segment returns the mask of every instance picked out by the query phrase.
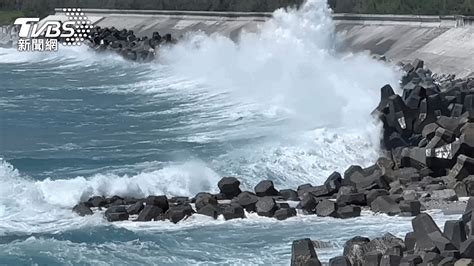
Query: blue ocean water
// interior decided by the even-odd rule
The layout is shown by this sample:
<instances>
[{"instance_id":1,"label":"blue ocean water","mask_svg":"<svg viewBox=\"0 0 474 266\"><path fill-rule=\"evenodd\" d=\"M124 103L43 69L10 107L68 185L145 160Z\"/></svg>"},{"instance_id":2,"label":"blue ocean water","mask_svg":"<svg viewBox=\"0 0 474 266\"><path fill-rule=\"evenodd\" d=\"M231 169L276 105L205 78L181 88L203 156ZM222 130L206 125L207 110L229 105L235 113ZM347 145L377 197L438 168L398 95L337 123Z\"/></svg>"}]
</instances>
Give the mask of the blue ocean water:
<instances>
[{"instance_id":1,"label":"blue ocean water","mask_svg":"<svg viewBox=\"0 0 474 266\"><path fill-rule=\"evenodd\" d=\"M61 47L58 53L21 53L11 49L0 49L0 211L0 265L105 265L272 264L285 265L289 264L291 241L305 237L330 243L328 247L316 251L323 261L340 253L343 242L357 234L376 238L387 231L401 236L410 230L410 219L365 213L357 219L341 220L311 216L299 216L282 222L249 214L246 220L224 221L221 216L216 222L198 214L176 225L166 222L135 223L131 222L107 223L100 212L88 217L79 217L70 210L75 204L94 195L144 197L148 195L192 196L201 191L216 192L219 177L230 175L239 177L243 188L250 189L262 179L272 179L278 188L294 188L303 183L321 184L332 171L343 171L351 164L371 165L377 158L380 129L368 114L378 101L378 89L386 83L396 84L399 75L392 66L374 61L364 54L338 54L334 48L338 40L325 1L312 0L300 10L276 11L273 19L263 25L258 33L243 34L238 44L223 37L196 34L172 48L163 48L158 60L149 64L130 63L112 54L97 54L84 47L69 48ZM447 217L435 212L435 217L441 225Z\"/></svg>"}]
</instances>

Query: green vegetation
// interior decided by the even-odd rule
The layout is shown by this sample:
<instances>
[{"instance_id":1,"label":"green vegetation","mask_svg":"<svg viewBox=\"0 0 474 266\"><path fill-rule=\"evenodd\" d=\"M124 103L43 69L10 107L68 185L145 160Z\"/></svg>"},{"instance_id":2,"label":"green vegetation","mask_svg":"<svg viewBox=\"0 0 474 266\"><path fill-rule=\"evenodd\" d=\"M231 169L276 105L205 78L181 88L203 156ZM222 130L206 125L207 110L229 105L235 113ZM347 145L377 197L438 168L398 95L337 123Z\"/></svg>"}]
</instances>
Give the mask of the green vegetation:
<instances>
[{"instance_id":1,"label":"green vegetation","mask_svg":"<svg viewBox=\"0 0 474 266\"><path fill-rule=\"evenodd\" d=\"M474 15L474 0L360 0L356 1L350 0L329 0L330 3L336 12L370 13L383 14L408 14L431 15L451 15L455 14L460 15Z\"/></svg>"},{"instance_id":2,"label":"green vegetation","mask_svg":"<svg viewBox=\"0 0 474 266\"><path fill-rule=\"evenodd\" d=\"M25 16L24 12L20 11L4 11L0 10L0 25L5 25L13 23L16 18L20 17Z\"/></svg>"},{"instance_id":3,"label":"green vegetation","mask_svg":"<svg viewBox=\"0 0 474 266\"><path fill-rule=\"evenodd\" d=\"M63 7L100 8L125 9L186 10L213 11L238 11L249 12L256 11L260 12L265 11L270 12L277 8L296 4L300 4L304 0L187 0L0 0L0 24L11 22L16 17L26 14L27 16L42 17L54 13L54 8ZM395 14L440 15L474 15L474 0L328 0L328 2L335 12L342 13Z\"/></svg>"}]
</instances>

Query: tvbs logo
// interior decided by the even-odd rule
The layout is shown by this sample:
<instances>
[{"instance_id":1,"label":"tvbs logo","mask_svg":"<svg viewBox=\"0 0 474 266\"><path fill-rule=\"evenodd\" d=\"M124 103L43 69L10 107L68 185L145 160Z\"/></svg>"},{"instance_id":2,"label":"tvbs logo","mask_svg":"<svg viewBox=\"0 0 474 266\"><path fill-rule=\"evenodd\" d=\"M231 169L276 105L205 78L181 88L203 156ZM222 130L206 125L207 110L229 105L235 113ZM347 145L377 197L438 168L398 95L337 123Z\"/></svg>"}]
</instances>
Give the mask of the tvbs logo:
<instances>
[{"instance_id":1,"label":"tvbs logo","mask_svg":"<svg viewBox=\"0 0 474 266\"><path fill-rule=\"evenodd\" d=\"M56 21L45 21L40 23L40 18L18 18L13 24L20 26L19 34L18 47L18 51L57 51L59 40L64 46L81 45L84 40L89 37L90 32L93 27L91 22L79 8L64 8L63 11L66 18L64 22Z\"/></svg>"},{"instance_id":2,"label":"tvbs logo","mask_svg":"<svg viewBox=\"0 0 474 266\"><path fill-rule=\"evenodd\" d=\"M74 36L75 30L75 22L69 21L62 23L58 21L46 21L38 30L38 22L41 20L38 18L17 18L14 23L16 25L20 25L19 38L37 38L43 36L46 38L68 38Z\"/></svg>"}]
</instances>

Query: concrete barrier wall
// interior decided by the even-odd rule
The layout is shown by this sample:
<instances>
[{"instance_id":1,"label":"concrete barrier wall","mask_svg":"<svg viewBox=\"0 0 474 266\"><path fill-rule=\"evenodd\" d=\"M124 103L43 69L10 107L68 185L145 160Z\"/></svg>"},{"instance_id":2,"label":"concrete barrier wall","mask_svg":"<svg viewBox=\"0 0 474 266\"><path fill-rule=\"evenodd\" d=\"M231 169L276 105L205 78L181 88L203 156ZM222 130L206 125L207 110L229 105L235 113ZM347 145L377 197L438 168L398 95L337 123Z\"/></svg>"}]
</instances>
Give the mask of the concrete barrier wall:
<instances>
[{"instance_id":1,"label":"concrete barrier wall","mask_svg":"<svg viewBox=\"0 0 474 266\"><path fill-rule=\"evenodd\" d=\"M431 68L436 72L466 76L474 75L474 17L452 16L427 16L334 14L337 32L344 37L347 50L357 51L368 50L373 53L384 55L393 60L400 61L410 61L416 58L424 59ZM242 30L251 31L256 31L259 25L271 17L271 13L219 12L123 10L111 10L85 9L84 11L95 25L103 27L115 27L119 29L125 28L133 30L139 36L150 35L155 31L162 33L171 33L178 38L189 32L200 31L210 34L216 33L227 36L236 40ZM63 20L67 19L61 9L57 9L55 14L45 19Z\"/></svg>"}]
</instances>

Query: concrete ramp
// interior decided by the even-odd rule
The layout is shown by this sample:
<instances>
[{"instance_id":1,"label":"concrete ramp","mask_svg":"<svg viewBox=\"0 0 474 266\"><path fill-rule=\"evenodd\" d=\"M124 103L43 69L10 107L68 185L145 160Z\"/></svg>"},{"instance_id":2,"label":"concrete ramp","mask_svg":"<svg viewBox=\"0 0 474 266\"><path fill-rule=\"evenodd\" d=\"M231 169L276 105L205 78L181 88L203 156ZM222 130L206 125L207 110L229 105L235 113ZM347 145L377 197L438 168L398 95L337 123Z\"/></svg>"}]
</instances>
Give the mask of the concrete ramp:
<instances>
[{"instance_id":1,"label":"concrete ramp","mask_svg":"<svg viewBox=\"0 0 474 266\"><path fill-rule=\"evenodd\" d=\"M358 51L363 50L368 50L376 54L384 55L388 58L399 61L410 61L418 57L425 60L432 70L439 73L453 73L459 76L474 76L474 27L472 23L472 18L459 17L409 16L380 16L360 15L338 14L336 18L336 29L343 36L349 49Z\"/></svg>"},{"instance_id":2,"label":"concrete ramp","mask_svg":"<svg viewBox=\"0 0 474 266\"><path fill-rule=\"evenodd\" d=\"M91 9L83 9L83 11L94 24L103 27L114 27L120 30L124 28L133 30L136 35L140 37L145 36L151 36L154 31L158 31L161 34L171 33L178 38L189 32L201 31L210 34L215 33L229 37L236 40L241 30L256 31L258 26L273 15L269 13L239 12L220 12L198 11L171 11L149 10L113 10ZM45 18L45 20L66 20L66 17L62 9L56 9L56 14Z\"/></svg>"},{"instance_id":3,"label":"concrete ramp","mask_svg":"<svg viewBox=\"0 0 474 266\"><path fill-rule=\"evenodd\" d=\"M334 18L337 30L346 40L346 49L354 51L368 50L375 54L386 55L386 57L395 61L410 61L416 58L424 59L433 71L440 73L455 74L459 76L474 76L474 17L450 16L441 17L434 16L374 15L335 14ZM84 12L94 24L103 27L115 27L119 29L125 28L133 30L138 36L151 35L155 30L161 33L171 33L178 38L189 32L200 31L210 34L215 33L223 35L236 40L241 30L252 31L257 30L259 25L271 17L271 13L177 11L119 10L83 9ZM65 20L66 16L61 9L56 9L56 14L44 19Z\"/></svg>"}]
</instances>

